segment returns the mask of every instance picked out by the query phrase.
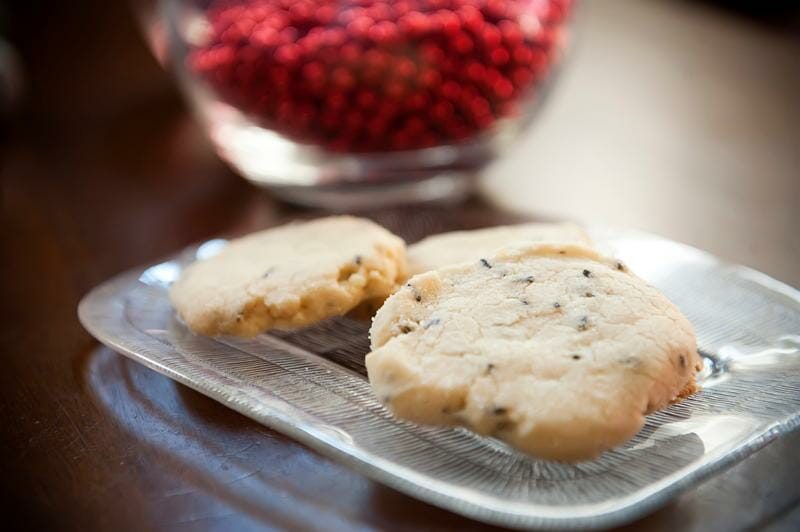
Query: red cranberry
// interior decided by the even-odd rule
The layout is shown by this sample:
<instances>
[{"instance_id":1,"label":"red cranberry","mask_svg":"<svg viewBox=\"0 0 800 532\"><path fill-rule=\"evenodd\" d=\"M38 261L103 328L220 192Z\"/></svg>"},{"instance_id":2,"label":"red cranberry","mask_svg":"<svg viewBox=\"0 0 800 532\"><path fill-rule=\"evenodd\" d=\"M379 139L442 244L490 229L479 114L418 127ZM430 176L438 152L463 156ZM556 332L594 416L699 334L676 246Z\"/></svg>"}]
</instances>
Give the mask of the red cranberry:
<instances>
[{"instance_id":1,"label":"red cranberry","mask_svg":"<svg viewBox=\"0 0 800 532\"><path fill-rule=\"evenodd\" d=\"M246 113L254 121L300 142L318 144L337 151L380 151L413 149L464 141L489 130L500 118L517 115L520 101L534 99L536 85L547 73L563 39L563 26L571 10L571 0L361 0L349 2L326 0L212 0L207 12L211 36L205 45L192 49L187 59L188 68L214 89L220 98Z\"/></svg>"}]
</instances>

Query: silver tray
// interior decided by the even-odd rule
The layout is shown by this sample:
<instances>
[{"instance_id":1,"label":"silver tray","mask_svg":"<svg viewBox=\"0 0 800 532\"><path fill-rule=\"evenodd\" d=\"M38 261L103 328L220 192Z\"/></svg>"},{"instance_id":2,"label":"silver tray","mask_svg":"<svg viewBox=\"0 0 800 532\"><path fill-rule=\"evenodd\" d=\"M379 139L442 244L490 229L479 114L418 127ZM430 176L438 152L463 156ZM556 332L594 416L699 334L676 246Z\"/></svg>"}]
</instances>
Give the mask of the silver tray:
<instances>
[{"instance_id":1,"label":"silver tray","mask_svg":"<svg viewBox=\"0 0 800 532\"><path fill-rule=\"evenodd\" d=\"M706 367L700 379L704 390L679 404L649 416L645 427L633 440L593 461L572 465L537 460L465 430L424 427L394 419L373 396L365 376L363 358L368 350L367 323L347 318L332 319L299 331L264 334L253 339L209 338L193 335L175 318L167 297L167 287L192 260L215 253L225 241L213 240L159 264L121 274L94 289L81 302L78 313L85 328L107 346L353 468L367 476L421 500L485 522L517 528L541 527L563 529L610 527L630 521L661 506L681 492L728 467L800 425L800 292L743 266L728 265L697 249L646 234L597 229L590 231L602 250L625 261L632 270L665 292L694 323Z\"/></svg>"}]
</instances>

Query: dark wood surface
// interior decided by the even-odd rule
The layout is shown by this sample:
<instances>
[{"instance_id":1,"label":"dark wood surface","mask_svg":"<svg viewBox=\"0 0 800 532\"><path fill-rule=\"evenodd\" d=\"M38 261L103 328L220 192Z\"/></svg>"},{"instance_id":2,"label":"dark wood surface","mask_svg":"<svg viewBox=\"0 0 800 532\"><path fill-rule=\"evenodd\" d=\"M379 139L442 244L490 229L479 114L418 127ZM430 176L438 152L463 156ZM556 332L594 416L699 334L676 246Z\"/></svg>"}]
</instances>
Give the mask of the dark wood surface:
<instances>
[{"instance_id":1,"label":"dark wood surface","mask_svg":"<svg viewBox=\"0 0 800 532\"><path fill-rule=\"evenodd\" d=\"M482 529L482 525L430 506L379 485L258 424L99 345L78 325L75 306L87 290L117 272L162 257L188 244L218 234L238 233L269 225L284 217L314 214L278 204L230 172L217 158L183 107L168 80L147 53L126 10L112 3L94 2L79 10L68 3L27 4L14 10L16 23L11 32L24 61L28 90L16 116L7 121L2 163L2 310L3 369L0 373L0 462L6 523L27 529L104 530L224 530L283 529L353 530ZM630 528L728 530L769 527L790 530L799 523L800 433L775 443ZM495 216L493 208L478 200L452 211L457 216ZM790 247L767 266L783 272L798 259ZM758 217L758 204L740 215ZM786 211L781 219L798 220Z\"/></svg>"}]
</instances>

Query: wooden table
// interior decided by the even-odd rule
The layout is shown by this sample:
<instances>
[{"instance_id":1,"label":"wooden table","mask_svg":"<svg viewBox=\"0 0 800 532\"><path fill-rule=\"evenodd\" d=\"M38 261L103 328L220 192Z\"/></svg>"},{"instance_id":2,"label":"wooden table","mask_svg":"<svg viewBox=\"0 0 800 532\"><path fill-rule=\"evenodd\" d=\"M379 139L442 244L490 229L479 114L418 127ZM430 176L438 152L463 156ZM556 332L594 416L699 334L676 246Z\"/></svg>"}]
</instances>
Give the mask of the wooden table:
<instances>
[{"instance_id":1,"label":"wooden table","mask_svg":"<svg viewBox=\"0 0 800 532\"><path fill-rule=\"evenodd\" d=\"M115 3L95 1L80 8L55 2L44 19L40 5L15 6L12 34L27 68L27 95L12 123L3 156L3 361L0 385L3 485L8 519L32 528L81 530L418 529L480 529L481 525L414 500L369 480L99 345L78 324L75 305L88 289L117 272L158 258L210 235L248 231L297 212L254 190L219 163L167 80L147 53L127 12ZM483 189L500 204L536 215L555 215L653 230L756 267L796 286L800 285L797 201L800 197L799 47L789 36L727 13L686 3L621 1L585 4L578 47L539 123L509 157L489 171ZM800 434L795 432L630 528L721 530L763 528L792 531L800 522ZM478 200L467 208L486 210Z\"/></svg>"}]
</instances>

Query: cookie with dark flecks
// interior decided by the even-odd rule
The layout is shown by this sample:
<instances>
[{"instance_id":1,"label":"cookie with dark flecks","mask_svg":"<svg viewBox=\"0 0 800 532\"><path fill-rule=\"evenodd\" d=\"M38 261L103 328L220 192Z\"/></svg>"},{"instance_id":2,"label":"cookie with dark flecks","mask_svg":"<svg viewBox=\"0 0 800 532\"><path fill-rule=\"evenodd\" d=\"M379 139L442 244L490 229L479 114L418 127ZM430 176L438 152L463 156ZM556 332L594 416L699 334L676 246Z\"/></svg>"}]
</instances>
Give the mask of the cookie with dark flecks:
<instances>
[{"instance_id":1,"label":"cookie with dark flecks","mask_svg":"<svg viewBox=\"0 0 800 532\"><path fill-rule=\"evenodd\" d=\"M696 391L695 376L702 366L692 325L664 295L615 262L580 244L531 244L512 247L470 262L418 274L387 300L377 314L370 332L372 352L365 359L373 391L399 417L424 424L465 426L481 434L494 436L525 452L542 458L566 461L588 460L634 436L643 426L646 415Z\"/></svg>"},{"instance_id":2,"label":"cookie with dark flecks","mask_svg":"<svg viewBox=\"0 0 800 532\"><path fill-rule=\"evenodd\" d=\"M408 247L409 270L411 275L466 261L483 259L480 263L487 268L491 268L491 263L485 258L498 250L518 242L555 242L576 243L591 245L591 239L583 228L573 223L528 223L519 225L499 226L474 230L456 231L432 235Z\"/></svg>"},{"instance_id":3,"label":"cookie with dark flecks","mask_svg":"<svg viewBox=\"0 0 800 532\"><path fill-rule=\"evenodd\" d=\"M230 242L217 256L191 264L171 288L170 297L180 317L195 332L207 335L228 334L250 336L272 328L293 328L308 325L328 317L345 314L363 301L385 299L406 277L405 245L403 240L369 220L346 216L333 216L302 223L294 223L255 233Z\"/></svg>"}]
</instances>

